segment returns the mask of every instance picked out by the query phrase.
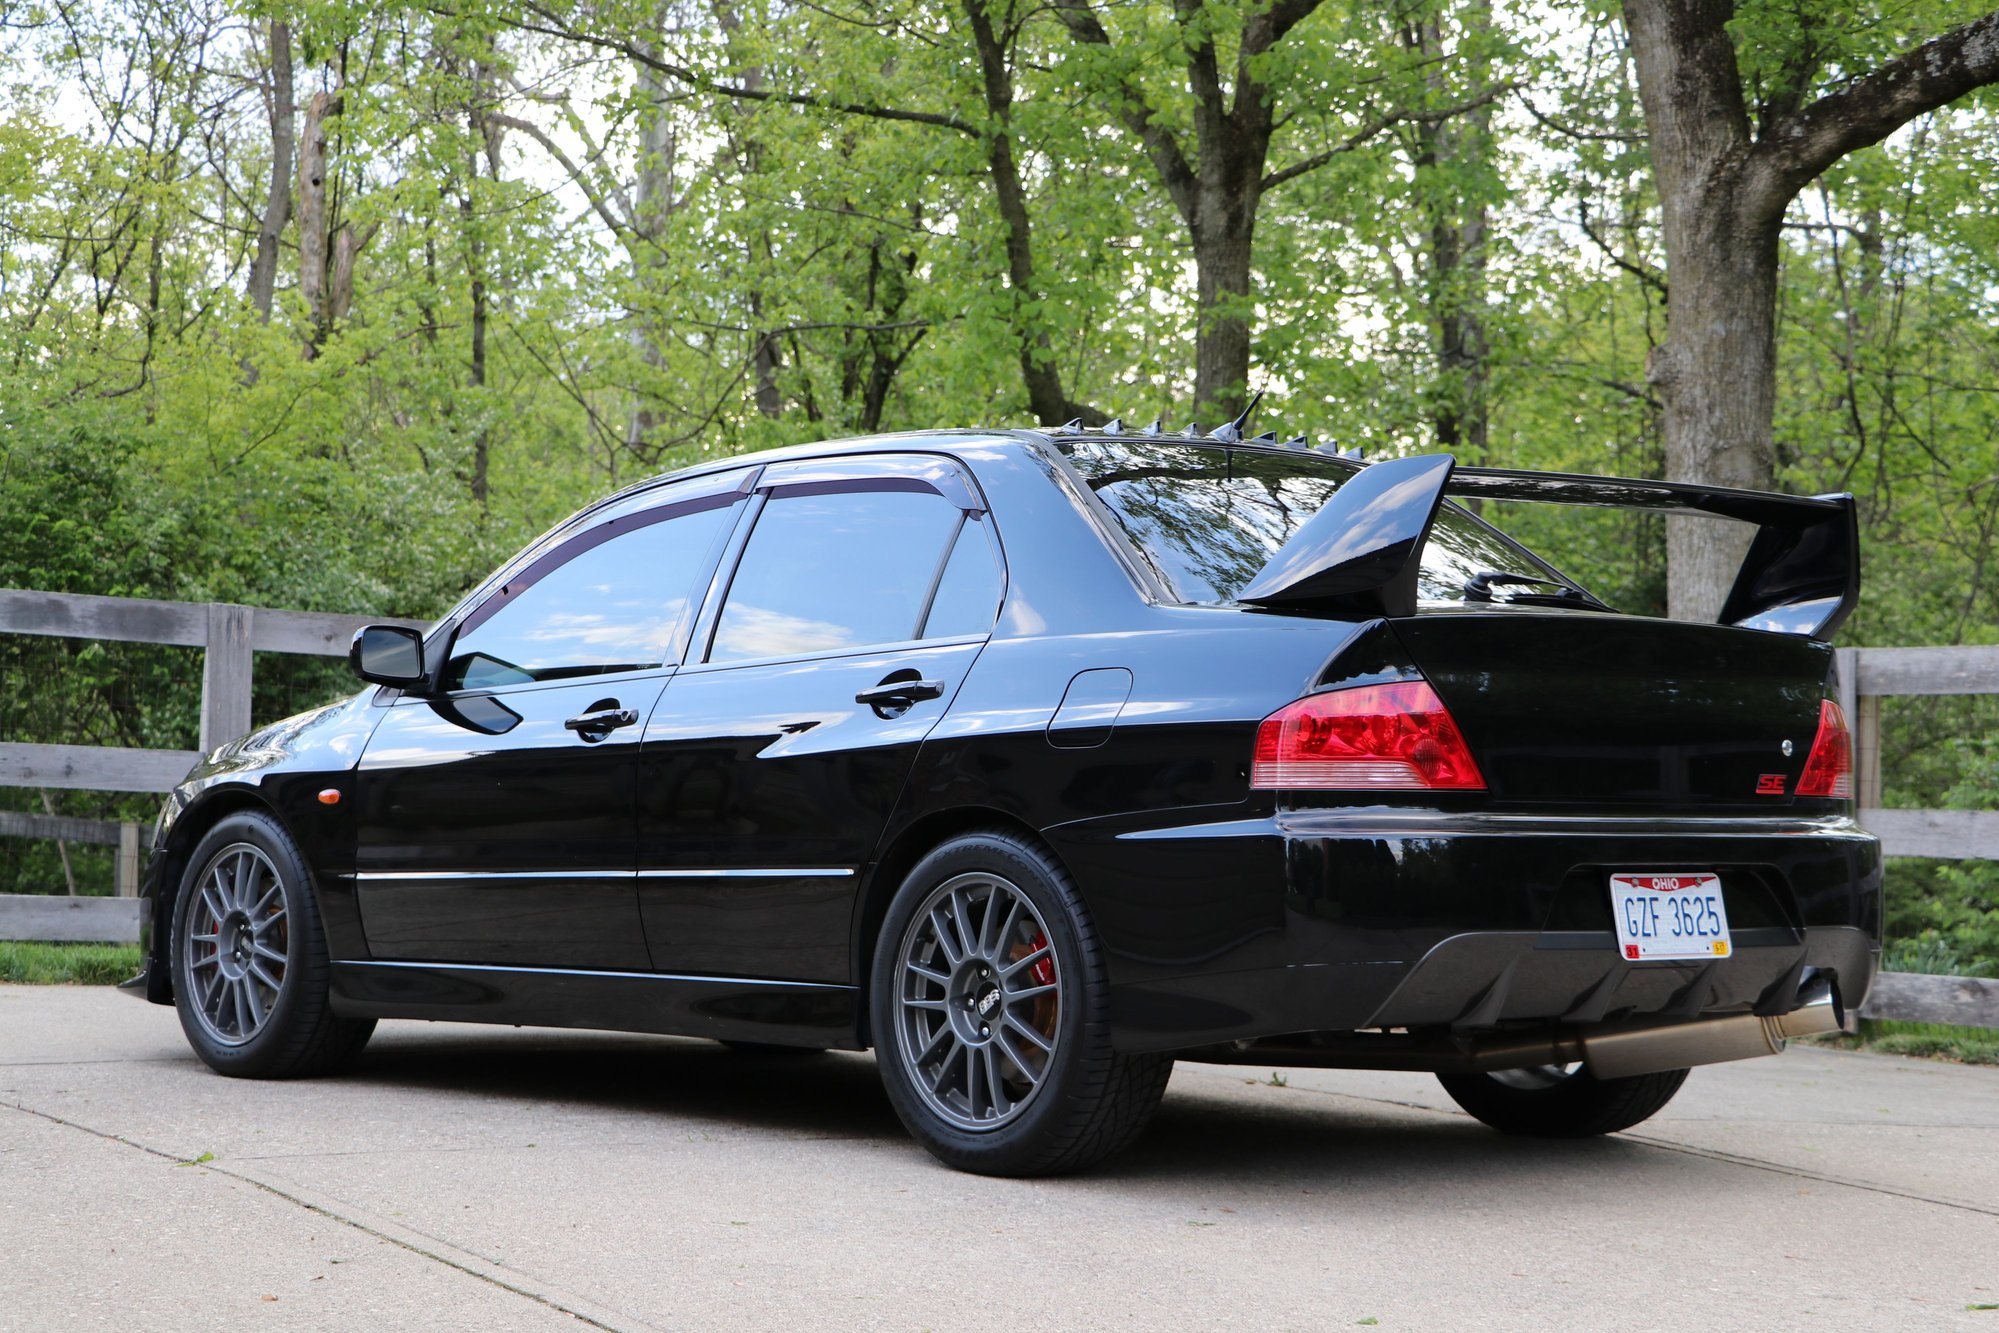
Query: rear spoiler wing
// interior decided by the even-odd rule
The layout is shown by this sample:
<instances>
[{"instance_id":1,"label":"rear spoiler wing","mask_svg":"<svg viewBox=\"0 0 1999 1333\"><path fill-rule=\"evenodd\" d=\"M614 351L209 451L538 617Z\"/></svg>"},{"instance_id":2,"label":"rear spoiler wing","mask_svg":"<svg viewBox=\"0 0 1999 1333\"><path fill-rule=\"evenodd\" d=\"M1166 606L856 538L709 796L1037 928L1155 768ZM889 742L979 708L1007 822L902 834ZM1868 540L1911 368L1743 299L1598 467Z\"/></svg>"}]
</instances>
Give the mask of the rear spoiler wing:
<instances>
[{"instance_id":1,"label":"rear spoiler wing","mask_svg":"<svg viewBox=\"0 0 1999 1333\"><path fill-rule=\"evenodd\" d=\"M1804 497L1699 484L1481 467L1458 467L1450 454L1435 454L1386 460L1363 466L1272 558L1237 600L1271 606L1341 606L1387 616L1414 614L1416 570L1436 510L1445 496L1706 514L1754 524L1758 528L1718 618L1720 623L1828 640L1856 607L1859 589L1859 549L1856 504L1850 493Z\"/></svg>"}]
</instances>

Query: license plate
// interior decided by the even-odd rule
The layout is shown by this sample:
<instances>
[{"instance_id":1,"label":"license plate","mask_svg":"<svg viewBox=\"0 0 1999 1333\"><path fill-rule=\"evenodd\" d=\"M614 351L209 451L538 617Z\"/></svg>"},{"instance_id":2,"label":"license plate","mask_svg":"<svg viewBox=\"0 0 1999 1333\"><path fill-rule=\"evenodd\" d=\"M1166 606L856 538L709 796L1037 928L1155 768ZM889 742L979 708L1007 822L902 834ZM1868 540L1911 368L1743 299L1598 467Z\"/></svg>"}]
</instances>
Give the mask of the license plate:
<instances>
[{"instance_id":1,"label":"license plate","mask_svg":"<svg viewBox=\"0 0 1999 1333\"><path fill-rule=\"evenodd\" d=\"M1688 873L1623 873L1610 875L1610 894L1613 919L1620 953L1628 962L1661 959L1705 959L1728 956L1732 950L1719 876L1713 872Z\"/></svg>"}]
</instances>

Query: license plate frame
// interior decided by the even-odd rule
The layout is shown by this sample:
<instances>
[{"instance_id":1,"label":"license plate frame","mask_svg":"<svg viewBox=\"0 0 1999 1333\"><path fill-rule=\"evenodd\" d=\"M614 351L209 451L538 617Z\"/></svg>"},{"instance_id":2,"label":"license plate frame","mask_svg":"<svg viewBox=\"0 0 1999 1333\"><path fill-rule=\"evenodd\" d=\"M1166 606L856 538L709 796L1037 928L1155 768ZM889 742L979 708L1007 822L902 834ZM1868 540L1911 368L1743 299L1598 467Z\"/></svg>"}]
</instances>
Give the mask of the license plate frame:
<instances>
[{"instance_id":1,"label":"license plate frame","mask_svg":"<svg viewBox=\"0 0 1999 1333\"><path fill-rule=\"evenodd\" d=\"M1610 873L1608 885L1613 927L1620 956L1628 962L1712 960L1730 957L1733 952L1720 874L1709 871L1630 871Z\"/></svg>"}]
</instances>

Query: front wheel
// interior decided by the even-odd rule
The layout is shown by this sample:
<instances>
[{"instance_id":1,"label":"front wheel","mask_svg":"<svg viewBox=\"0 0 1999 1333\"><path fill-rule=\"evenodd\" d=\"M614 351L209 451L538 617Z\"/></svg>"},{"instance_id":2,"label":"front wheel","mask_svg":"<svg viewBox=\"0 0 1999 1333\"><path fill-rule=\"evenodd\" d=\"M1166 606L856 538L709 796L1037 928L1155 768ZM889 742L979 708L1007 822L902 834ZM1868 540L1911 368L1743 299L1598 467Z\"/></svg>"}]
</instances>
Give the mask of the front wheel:
<instances>
[{"instance_id":1,"label":"front wheel","mask_svg":"<svg viewBox=\"0 0 1999 1333\"><path fill-rule=\"evenodd\" d=\"M1109 989L1100 948L1081 901L1065 872L1042 851L1009 832L993 831L959 836L936 849L909 874L889 908L875 953L870 999L877 1059L889 1098L909 1132L937 1158L956 1168L992 1175L1039 1176L1079 1170L1103 1159L1137 1137L1161 1099L1173 1061L1165 1055L1120 1055L1112 1050L1107 1019Z\"/></svg>"},{"instance_id":2,"label":"front wheel","mask_svg":"<svg viewBox=\"0 0 1999 1333\"><path fill-rule=\"evenodd\" d=\"M1548 1138L1582 1138L1614 1133L1641 1123L1662 1109L1677 1092L1691 1071L1684 1069L1602 1080L1580 1065L1553 1065L1488 1073L1438 1074L1439 1082L1458 1105L1480 1121L1504 1133Z\"/></svg>"},{"instance_id":3,"label":"front wheel","mask_svg":"<svg viewBox=\"0 0 1999 1333\"><path fill-rule=\"evenodd\" d=\"M329 995L329 963L307 867L294 842L279 823L266 813L245 811L224 818L200 840L189 859L172 914L174 1003L191 1048L215 1071L237 1077L280 1078L328 1072L350 1059L371 1035L375 1021L340 1018L332 1012Z\"/></svg>"}]
</instances>

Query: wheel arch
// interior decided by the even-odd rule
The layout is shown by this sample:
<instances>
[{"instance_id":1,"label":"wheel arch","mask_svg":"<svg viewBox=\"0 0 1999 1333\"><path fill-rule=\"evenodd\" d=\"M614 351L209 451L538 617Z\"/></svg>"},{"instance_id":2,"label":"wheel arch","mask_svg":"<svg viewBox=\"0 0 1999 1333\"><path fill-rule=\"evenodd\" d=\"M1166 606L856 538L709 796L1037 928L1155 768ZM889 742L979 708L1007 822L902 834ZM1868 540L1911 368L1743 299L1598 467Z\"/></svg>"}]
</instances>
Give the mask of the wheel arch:
<instances>
[{"instance_id":1,"label":"wheel arch","mask_svg":"<svg viewBox=\"0 0 1999 1333\"><path fill-rule=\"evenodd\" d=\"M1061 866L1062 860L1036 829L1016 815L993 807L969 806L931 812L909 823L886 841L864 876L856 911L852 966L857 988L857 1034L862 1046L873 1046L868 992L881 927L891 902L907 875L924 857L950 839L968 833L987 830L1002 831L1027 841L1052 863Z\"/></svg>"},{"instance_id":2,"label":"wheel arch","mask_svg":"<svg viewBox=\"0 0 1999 1333\"><path fill-rule=\"evenodd\" d=\"M231 783L201 792L173 823L162 846L154 853L161 860L151 907L152 926L147 954L149 976L157 978L158 1003L172 1002L172 925L177 901L189 856L205 835L226 818L248 810L268 815L290 836L291 830L279 812L257 787Z\"/></svg>"}]
</instances>

